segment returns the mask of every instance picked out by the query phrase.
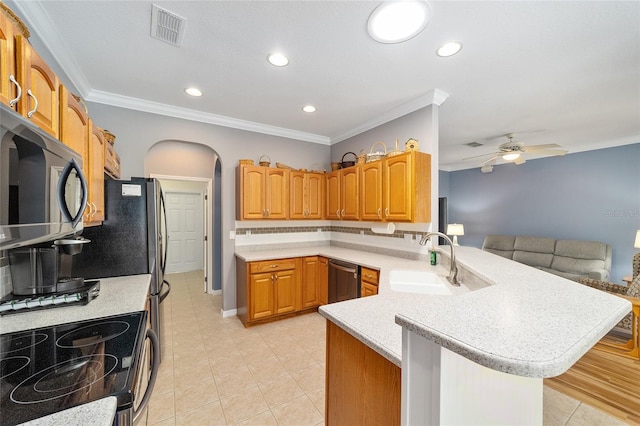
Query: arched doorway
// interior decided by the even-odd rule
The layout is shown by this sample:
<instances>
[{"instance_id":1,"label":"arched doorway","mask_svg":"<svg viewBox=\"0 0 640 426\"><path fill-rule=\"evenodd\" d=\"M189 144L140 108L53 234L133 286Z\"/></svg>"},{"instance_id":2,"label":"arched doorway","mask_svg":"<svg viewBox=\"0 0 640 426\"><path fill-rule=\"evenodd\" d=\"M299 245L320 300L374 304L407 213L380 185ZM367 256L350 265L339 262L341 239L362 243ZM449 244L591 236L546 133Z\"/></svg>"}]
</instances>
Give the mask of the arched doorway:
<instances>
[{"instance_id":1,"label":"arched doorway","mask_svg":"<svg viewBox=\"0 0 640 426\"><path fill-rule=\"evenodd\" d=\"M169 195L178 197L187 194L201 194L203 200L200 214L203 219L203 236L198 245L202 251L205 282L202 289L210 293L217 293L222 291L222 275L221 266L222 262L221 207L221 171L220 159L217 153L209 146L197 143L174 140L159 141L150 148L145 157L145 175L159 178L166 194L169 189ZM168 242L168 257L171 257L171 245L175 239ZM179 243L175 241L176 248L181 244L194 244L191 242L185 242ZM176 259L168 259L167 264ZM169 213L167 218L171 220Z\"/></svg>"}]
</instances>

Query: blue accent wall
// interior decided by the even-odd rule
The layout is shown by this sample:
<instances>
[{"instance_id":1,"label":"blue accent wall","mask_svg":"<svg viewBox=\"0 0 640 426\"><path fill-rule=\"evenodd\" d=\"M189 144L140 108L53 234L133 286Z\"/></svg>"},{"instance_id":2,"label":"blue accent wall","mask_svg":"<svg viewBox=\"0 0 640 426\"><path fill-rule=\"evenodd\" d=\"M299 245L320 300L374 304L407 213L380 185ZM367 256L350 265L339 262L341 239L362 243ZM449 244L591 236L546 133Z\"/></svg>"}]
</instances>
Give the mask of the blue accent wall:
<instances>
[{"instance_id":1,"label":"blue accent wall","mask_svg":"<svg viewBox=\"0 0 640 426\"><path fill-rule=\"evenodd\" d=\"M448 197L448 222L464 224L465 234L460 240L461 245L481 247L485 234L527 235L565 239L600 241L612 245L613 255L611 282L622 283L622 277L631 273L632 256L639 250L633 247L636 231L640 229L640 143L619 147L597 150L527 161L521 165L508 164L495 166L493 172L484 174L477 168L452 172L441 172L439 192ZM449 179L442 179L442 173L446 173Z\"/></svg>"}]
</instances>

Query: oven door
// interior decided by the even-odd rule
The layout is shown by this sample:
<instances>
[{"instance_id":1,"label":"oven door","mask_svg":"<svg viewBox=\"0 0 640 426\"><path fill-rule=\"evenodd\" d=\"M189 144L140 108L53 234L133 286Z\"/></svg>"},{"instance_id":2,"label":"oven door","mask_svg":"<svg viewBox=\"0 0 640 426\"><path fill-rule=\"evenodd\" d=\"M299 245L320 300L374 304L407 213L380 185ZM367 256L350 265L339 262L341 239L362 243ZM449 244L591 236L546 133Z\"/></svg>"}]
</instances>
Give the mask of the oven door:
<instances>
[{"instance_id":1,"label":"oven door","mask_svg":"<svg viewBox=\"0 0 640 426\"><path fill-rule=\"evenodd\" d=\"M139 362L136 369L133 389L134 401L133 407L117 411L115 425L117 426L146 425L148 416L148 405L157 377L160 361L159 342L156 333L149 327L149 323L147 322L146 336Z\"/></svg>"}]
</instances>

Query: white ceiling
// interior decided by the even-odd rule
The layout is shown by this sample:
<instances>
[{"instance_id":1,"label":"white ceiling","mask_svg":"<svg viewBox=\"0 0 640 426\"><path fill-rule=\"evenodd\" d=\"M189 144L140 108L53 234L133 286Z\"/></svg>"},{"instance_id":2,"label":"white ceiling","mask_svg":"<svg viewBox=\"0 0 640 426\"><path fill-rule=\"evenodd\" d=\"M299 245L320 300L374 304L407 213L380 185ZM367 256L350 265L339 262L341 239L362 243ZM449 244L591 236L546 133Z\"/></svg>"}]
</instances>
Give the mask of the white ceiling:
<instances>
[{"instance_id":1,"label":"white ceiling","mask_svg":"<svg viewBox=\"0 0 640 426\"><path fill-rule=\"evenodd\" d=\"M640 142L640 1L431 1L432 19L423 33L401 44L379 44L367 36L367 18L380 2L358 1L6 1L25 20L32 31L32 41L45 46L86 100L157 112L325 144L335 143L385 121L429 104L435 89L449 95L440 108L440 167L449 171L477 166L477 162L461 162L462 158L495 151L509 131L527 145L555 143L572 152ZM188 19L183 47L178 48L150 37L151 9L153 3ZM446 59L435 56L437 46L454 38L465 45L459 54ZM277 69L266 62L267 54L278 49L290 57L289 66ZM200 99L186 96L182 90L195 84L205 93ZM306 104L316 105L317 113L307 114L300 110ZM464 146L473 140L485 145L477 149Z\"/></svg>"}]
</instances>

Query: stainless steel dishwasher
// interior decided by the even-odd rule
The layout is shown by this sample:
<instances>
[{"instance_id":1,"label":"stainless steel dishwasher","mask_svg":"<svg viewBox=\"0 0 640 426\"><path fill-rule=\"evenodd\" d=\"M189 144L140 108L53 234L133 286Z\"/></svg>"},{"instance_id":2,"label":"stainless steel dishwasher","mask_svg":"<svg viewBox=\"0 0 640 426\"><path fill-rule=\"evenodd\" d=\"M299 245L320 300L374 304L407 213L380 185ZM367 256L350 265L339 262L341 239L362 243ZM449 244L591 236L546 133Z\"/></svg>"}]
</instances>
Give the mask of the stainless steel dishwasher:
<instances>
[{"instance_id":1,"label":"stainless steel dishwasher","mask_svg":"<svg viewBox=\"0 0 640 426\"><path fill-rule=\"evenodd\" d=\"M360 297L360 267L357 265L333 259L329 259L329 266L328 299L329 303L339 302Z\"/></svg>"}]
</instances>

